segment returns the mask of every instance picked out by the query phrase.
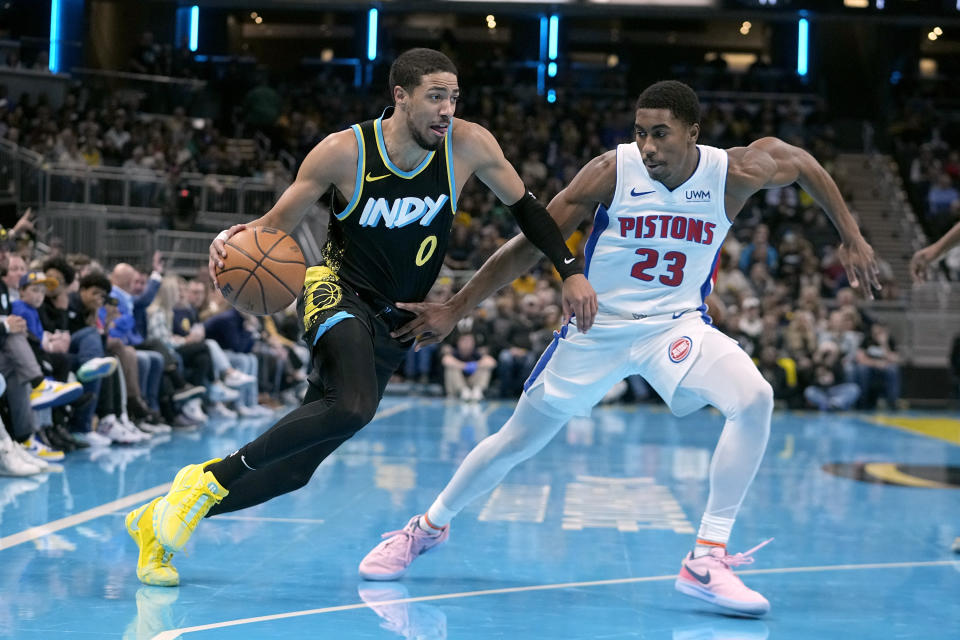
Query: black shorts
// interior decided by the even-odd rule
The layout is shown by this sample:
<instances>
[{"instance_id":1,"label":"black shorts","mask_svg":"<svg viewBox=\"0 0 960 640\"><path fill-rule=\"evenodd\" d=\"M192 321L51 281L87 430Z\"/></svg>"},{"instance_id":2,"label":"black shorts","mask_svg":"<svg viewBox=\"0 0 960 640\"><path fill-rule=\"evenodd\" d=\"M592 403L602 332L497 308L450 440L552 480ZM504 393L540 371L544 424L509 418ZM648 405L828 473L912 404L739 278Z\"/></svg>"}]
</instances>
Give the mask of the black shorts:
<instances>
[{"instance_id":1,"label":"black shorts","mask_svg":"<svg viewBox=\"0 0 960 640\"><path fill-rule=\"evenodd\" d=\"M394 308L388 304L380 304L363 298L327 266L321 265L308 268L305 280L304 290L298 302L298 312L303 324L303 337L313 353L313 348L326 332L341 321L354 318L366 328L373 342L376 372L381 396L388 381L403 360L414 341L399 342L390 336L390 332L408 321L414 315ZM316 383L322 363L312 362L311 376ZM346 350L350 345L343 345Z\"/></svg>"}]
</instances>

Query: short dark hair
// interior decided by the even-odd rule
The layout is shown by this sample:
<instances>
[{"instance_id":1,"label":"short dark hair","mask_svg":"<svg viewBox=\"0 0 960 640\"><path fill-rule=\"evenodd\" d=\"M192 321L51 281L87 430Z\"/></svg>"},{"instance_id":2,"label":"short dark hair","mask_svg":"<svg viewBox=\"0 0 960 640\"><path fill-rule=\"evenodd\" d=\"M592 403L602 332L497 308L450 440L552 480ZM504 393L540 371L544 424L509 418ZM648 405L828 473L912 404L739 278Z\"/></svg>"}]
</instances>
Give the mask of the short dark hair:
<instances>
[{"instance_id":1,"label":"short dark hair","mask_svg":"<svg viewBox=\"0 0 960 640\"><path fill-rule=\"evenodd\" d=\"M106 275L100 272L92 272L80 278L79 285L79 289L98 288L109 294L112 289L112 285Z\"/></svg>"},{"instance_id":2,"label":"short dark hair","mask_svg":"<svg viewBox=\"0 0 960 640\"><path fill-rule=\"evenodd\" d=\"M50 269L54 269L60 272L63 276L65 281L64 285L68 286L72 284L76 275L74 268L61 256L55 256L57 257L52 257L43 262L42 267L44 272Z\"/></svg>"},{"instance_id":3,"label":"short dark hair","mask_svg":"<svg viewBox=\"0 0 960 640\"><path fill-rule=\"evenodd\" d=\"M635 110L644 109L669 109L674 116L687 124L700 124L700 105L696 93L687 85L678 81L669 80L658 82L650 86L641 93L637 101Z\"/></svg>"},{"instance_id":4,"label":"short dark hair","mask_svg":"<svg viewBox=\"0 0 960 640\"><path fill-rule=\"evenodd\" d=\"M434 72L449 72L457 76L458 72L456 67L449 57L437 50L426 48L415 48L406 51L396 58L391 66L389 74L389 91L392 97L394 87L399 86L410 92L420 84L423 76Z\"/></svg>"}]
</instances>

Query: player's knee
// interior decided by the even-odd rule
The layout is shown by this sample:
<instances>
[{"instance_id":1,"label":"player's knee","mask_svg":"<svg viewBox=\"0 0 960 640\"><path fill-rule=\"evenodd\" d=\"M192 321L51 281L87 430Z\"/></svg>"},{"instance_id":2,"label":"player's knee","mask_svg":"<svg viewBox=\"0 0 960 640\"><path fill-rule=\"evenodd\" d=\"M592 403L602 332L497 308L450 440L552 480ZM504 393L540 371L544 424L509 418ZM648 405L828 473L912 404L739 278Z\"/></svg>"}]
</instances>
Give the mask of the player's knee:
<instances>
[{"instance_id":1,"label":"player's knee","mask_svg":"<svg viewBox=\"0 0 960 640\"><path fill-rule=\"evenodd\" d=\"M376 398L362 393L352 393L338 401L338 412L341 423L346 429L352 432L356 432L370 422L375 415L378 403Z\"/></svg>"},{"instance_id":2,"label":"player's knee","mask_svg":"<svg viewBox=\"0 0 960 640\"><path fill-rule=\"evenodd\" d=\"M768 416L772 413L774 406L774 394L772 386L764 379L760 379L752 385L745 400L745 410L753 415L762 416Z\"/></svg>"},{"instance_id":3,"label":"player's knee","mask_svg":"<svg viewBox=\"0 0 960 640\"><path fill-rule=\"evenodd\" d=\"M289 472L282 482L283 493L286 493L298 490L306 486L309 482L313 474L314 468L309 470L303 469L294 469Z\"/></svg>"}]
</instances>

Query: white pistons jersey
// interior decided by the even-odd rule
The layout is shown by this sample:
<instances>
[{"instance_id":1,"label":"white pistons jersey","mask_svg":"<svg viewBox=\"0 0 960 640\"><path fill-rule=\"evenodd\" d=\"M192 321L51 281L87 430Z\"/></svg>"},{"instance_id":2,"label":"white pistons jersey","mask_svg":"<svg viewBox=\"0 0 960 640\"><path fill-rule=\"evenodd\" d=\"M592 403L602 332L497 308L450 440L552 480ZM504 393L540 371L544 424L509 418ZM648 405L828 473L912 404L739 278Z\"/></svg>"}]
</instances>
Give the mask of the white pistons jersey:
<instances>
[{"instance_id":1,"label":"white pistons jersey","mask_svg":"<svg viewBox=\"0 0 960 640\"><path fill-rule=\"evenodd\" d=\"M692 176L684 183L672 191L650 178L636 143L620 144L617 149L617 177L615 193L609 209L600 206L595 214L594 227L586 246L586 274L598 296L600 313L637 319L668 314L678 317L684 312L698 310L706 318L705 299L712 289L720 247L731 225L726 215L724 201L728 159L726 150L698 144L699 162Z\"/></svg>"}]
</instances>

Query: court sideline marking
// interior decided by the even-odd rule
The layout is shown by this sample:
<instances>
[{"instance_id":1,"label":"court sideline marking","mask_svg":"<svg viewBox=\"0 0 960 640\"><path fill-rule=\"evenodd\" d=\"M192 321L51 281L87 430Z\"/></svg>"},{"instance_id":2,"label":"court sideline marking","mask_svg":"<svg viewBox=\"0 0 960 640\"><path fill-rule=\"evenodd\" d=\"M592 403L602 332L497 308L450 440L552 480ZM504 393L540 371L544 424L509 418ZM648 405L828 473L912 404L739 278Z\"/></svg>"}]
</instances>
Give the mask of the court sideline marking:
<instances>
[{"instance_id":1,"label":"court sideline marking","mask_svg":"<svg viewBox=\"0 0 960 640\"><path fill-rule=\"evenodd\" d=\"M525 586L404 598L373 603L378 607L388 605L404 604L491 595L575 588L676 580L677 574L668 575L614 579ZM174 640L184 634L255 623L328 613L371 608L367 603L351 604L240 619L164 631L154 636L151 640ZM814 566L761 569L738 571L737 575L795 573L829 571L843 571L943 566L955 565L956 561L947 560L943 561L928 561Z\"/></svg>"},{"instance_id":2,"label":"court sideline marking","mask_svg":"<svg viewBox=\"0 0 960 640\"><path fill-rule=\"evenodd\" d=\"M40 538L60 530L72 527L77 525L129 507L167 492L172 483L165 483L101 505L45 524L32 527L0 539L0 551ZM389 408L377 413L371 421L391 416L406 410L414 406L414 402L407 402Z\"/></svg>"},{"instance_id":3,"label":"court sideline marking","mask_svg":"<svg viewBox=\"0 0 960 640\"><path fill-rule=\"evenodd\" d=\"M83 523L131 506L167 492L172 483L166 483L98 506L42 525L34 526L12 535L0 538L0 551L27 542L40 538L57 531Z\"/></svg>"}]
</instances>

